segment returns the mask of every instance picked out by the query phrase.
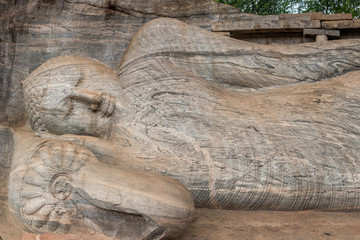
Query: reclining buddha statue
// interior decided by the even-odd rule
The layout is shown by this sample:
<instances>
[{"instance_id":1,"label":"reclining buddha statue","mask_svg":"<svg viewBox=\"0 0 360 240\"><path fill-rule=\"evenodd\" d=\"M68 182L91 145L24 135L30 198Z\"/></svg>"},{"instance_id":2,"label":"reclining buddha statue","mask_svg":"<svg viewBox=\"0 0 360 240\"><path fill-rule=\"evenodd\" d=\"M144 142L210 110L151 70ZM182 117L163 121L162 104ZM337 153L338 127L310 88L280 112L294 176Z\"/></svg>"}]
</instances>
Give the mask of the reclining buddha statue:
<instances>
[{"instance_id":1,"label":"reclining buddha statue","mask_svg":"<svg viewBox=\"0 0 360 240\"><path fill-rule=\"evenodd\" d=\"M192 198L196 207L250 210L348 210L359 210L360 157L360 82L359 78L360 60L360 40L331 41L326 44L312 43L287 46L261 45L229 38L169 18L161 18L146 23L132 39L116 71L95 60L77 56L62 56L48 60L33 72L22 82L30 131L17 131L18 139L9 186L9 204L13 214L31 230L42 231L67 231L71 222L79 219L79 213L90 222L87 226L91 228L101 228L101 220L104 225L117 219L122 223L141 229L139 238L157 238L179 236L191 220L193 211ZM134 234L123 230L119 236Z\"/></svg>"}]
</instances>

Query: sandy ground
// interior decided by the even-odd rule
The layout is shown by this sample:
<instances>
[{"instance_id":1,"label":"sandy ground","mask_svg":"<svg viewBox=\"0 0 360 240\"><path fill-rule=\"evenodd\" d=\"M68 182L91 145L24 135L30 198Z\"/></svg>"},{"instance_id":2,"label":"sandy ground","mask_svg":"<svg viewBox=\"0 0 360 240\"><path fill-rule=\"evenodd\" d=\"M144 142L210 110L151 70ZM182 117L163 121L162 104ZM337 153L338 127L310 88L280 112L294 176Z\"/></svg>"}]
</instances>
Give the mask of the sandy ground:
<instances>
[{"instance_id":1,"label":"sandy ground","mask_svg":"<svg viewBox=\"0 0 360 240\"><path fill-rule=\"evenodd\" d=\"M351 240L360 239L360 213L348 212L349 213L339 212L318 212L314 211L296 212L268 212L260 211L254 212L199 209L196 212L196 219L181 239L203 240L218 239L259 239L263 240L267 239L271 240L292 239L304 240L315 239L347 239Z\"/></svg>"},{"instance_id":2,"label":"sandy ground","mask_svg":"<svg viewBox=\"0 0 360 240\"><path fill-rule=\"evenodd\" d=\"M296 240L325 239L346 239L353 240L360 239L360 212L318 212L314 211L296 212L264 212L260 211L254 212L221 210L201 209L197 209L193 223L180 239L185 240L189 239L194 240L207 240L258 239L264 240L269 239L273 240L290 239ZM9 220L5 217L5 210L4 206L6 199L0 197L0 229L0 239L9 240L22 239L23 232L11 224ZM90 232L72 232L77 234L75 239L84 240L108 240L112 239L96 233Z\"/></svg>"}]
</instances>

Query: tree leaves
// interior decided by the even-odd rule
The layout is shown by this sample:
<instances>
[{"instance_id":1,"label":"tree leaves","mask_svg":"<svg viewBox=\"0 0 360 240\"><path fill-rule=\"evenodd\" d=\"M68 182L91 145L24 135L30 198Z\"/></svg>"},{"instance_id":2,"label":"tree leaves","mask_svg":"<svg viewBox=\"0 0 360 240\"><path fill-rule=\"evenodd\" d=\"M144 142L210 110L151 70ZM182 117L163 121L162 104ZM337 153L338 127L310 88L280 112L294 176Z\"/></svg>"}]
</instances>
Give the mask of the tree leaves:
<instances>
[{"instance_id":1,"label":"tree leaves","mask_svg":"<svg viewBox=\"0 0 360 240\"><path fill-rule=\"evenodd\" d=\"M317 12L321 12L325 14L346 13L352 13L354 18L359 18L360 14L360 0L320 0L316 1L312 0L278 0L280 1L272 0L214 0L221 3L228 4L240 9L244 12L248 13L252 13L260 15L278 14L285 13L294 13Z\"/></svg>"}]
</instances>

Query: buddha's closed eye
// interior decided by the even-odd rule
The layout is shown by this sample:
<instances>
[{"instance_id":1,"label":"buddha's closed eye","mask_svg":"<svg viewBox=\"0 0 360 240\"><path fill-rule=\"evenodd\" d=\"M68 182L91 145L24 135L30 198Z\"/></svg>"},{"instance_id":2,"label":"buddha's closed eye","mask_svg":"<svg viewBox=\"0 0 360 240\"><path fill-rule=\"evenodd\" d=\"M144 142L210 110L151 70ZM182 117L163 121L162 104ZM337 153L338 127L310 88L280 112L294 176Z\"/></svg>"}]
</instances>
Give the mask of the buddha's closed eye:
<instances>
[{"instance_id":1,"label":"buddha's closed eye","mask_svg":"<svg viewBox=\"0 0 360 240\"><path fill-rule=\"evenodd\" d=\"M99 91L94 90L90 90L78 88L73 88L71 93L69 96L70 99L86 103L88 103L92 111L96 112L98 111L102 113L102 117L109 117L113 112L115 108L115 99L111 94Z\"/></svg>"}]
</instances>

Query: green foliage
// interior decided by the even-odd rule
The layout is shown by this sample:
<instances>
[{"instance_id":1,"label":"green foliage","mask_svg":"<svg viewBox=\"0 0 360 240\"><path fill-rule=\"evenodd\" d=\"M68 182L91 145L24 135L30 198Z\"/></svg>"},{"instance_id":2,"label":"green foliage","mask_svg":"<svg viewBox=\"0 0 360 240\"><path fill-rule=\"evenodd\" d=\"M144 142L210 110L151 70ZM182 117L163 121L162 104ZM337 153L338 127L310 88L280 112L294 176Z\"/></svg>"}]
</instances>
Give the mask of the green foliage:
<instances>
[{"instance_id":1,"label":"green foliage","mask_svg":"<svg viewBox=\"0 0 360 240\"><path fill-rule=\"evenodd\" d=\"M240 9L244 12L257 14L262 15L264 15L286 13L290 12L291 4L291 0L258 0L215 0L218 1L218 2L228 4Z\"/></svg>"},{"instance_id":2,"label":"green foliage","mask_svg":"<svg viewBox=\"0 0 360 240\"><path fill-rule=\"evenodd\" d=\"M311 0L249 0L215 0L215 1L231 5L240 9L244 12L257 14L262 15L289 13L319 12L323 12L324 14L345 13L352 13L354 18L359 18L360 14L360 0L319 0L317 1Z\"/></svg>"},{"instance_id":3,"label":"green foliage","mask_svg":"<svg viewBox=\"0 0 360 240\"><path fill-rule=\"evenodd\" d=\"M325 14L346 13L352 13L353 17L359 18L360 14L360 0L324 0L314 1L306 0L304 1L300 1L298 7L298 12L322 12Z\"/></svg>"}]
</instances>

